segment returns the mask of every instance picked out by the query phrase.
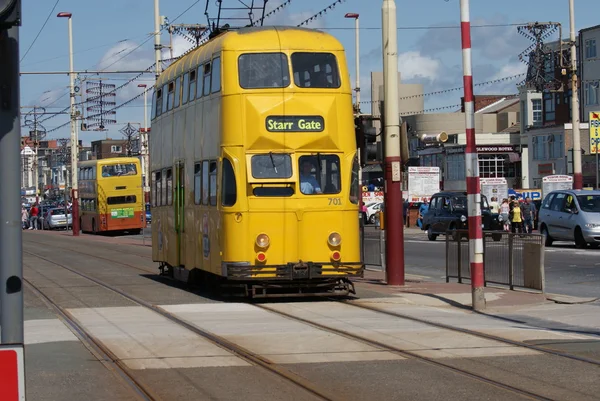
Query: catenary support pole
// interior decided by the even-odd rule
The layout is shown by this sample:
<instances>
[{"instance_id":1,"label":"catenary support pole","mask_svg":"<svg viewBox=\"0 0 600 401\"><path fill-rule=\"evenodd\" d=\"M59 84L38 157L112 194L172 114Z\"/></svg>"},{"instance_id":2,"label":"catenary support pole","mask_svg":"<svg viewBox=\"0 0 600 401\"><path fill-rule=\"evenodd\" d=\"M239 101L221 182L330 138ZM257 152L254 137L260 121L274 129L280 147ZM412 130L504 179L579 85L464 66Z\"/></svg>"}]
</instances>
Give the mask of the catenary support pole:
<instances>
[{"instance_id":1,"label":"catenary support pole","mask_svg":"<svg viewBox=\"0 0 600 401\"><path fill-rule=\"evenodd\" d=\"M73 42L72 17L69 15L68 20L69 46L69 62L70 66L69 71L70 85L71 141L71 185L72 191L71 195L72 209L71 213L72 217L72 228L73 236L79 236L79 220L78 187L78 171L79 145L75 104L75 79L73 55Z\"/></svg>"},{"instance_id":2,"label":"catenary support pole","mask_svg":"<svg viewBox=\"0 0 600 401\"><path fill-rule=\"evenodd\" d=\"M155 63L155 77L158 78L162 71L161 58L161 20L159 8L159 0L154 0L154 35Z\"/></svg>"},{"instance_id":3,"label":"catenary support pole","mask_svg":"<svg viewBox=\"0 0 600 401\"><path fill-rule=\"evenodd\" d=\"M577 61L575 29L574 0L569 0L570 35L571 49L570 48L571 62L571 71L572 75L571 79L572 85L571 84L572 94L571 99L572 121L573 149L573 189L583 189L582 164L581 144L580 131L580 113L578 93Z\"/></svg>"},{"instance_id":4,"label":"catenary support pole","mask_svg":"<svg viewBox=\"0 0 600 401\"><path fill-rule=\"evenodd\" d=\"M386 234L386 277L388 285L404 285L405 281L403 215L402 210L403 206L401 185L402 181L401 166L399 113L398 102L398 62L397 39L397 24L396 5L394 0L383 0L382 13L384 86L385 128L384 126L385 144L384 173L385 177L385 209L384 213Z\"/></svg>"},{"instance_id":5,"label":"catenary support pole","mask_svg":"<svg viewBox=\"0 0 600 401\"><path fill-rule=\"evenodd\" d=\"M2 344L23 344L24 339L23 322L22 256L22 235L20 197L20 122L19 49L19 27L15 26L4 30L0 27L0 88L0 248L0 313L1 339Z\"/></svg>"},{"instance_id":6,"label":"catenary support pole","mask_svg":"<svg viewBox=\"0 0 600 401\"><path fill-rule=\"evenodd\" d=\"M483 234L481 224L481 202L478 160L476 145L473 85L471 51L471 40L470 23L469 0L460 0L461 34L463 66L465 125L466 131L466 148L465 153L466 175L466 182L468 206L469 261L471 270L472 304L474 310L485 310L484 273Z\"/></svg>"}]
</instances>

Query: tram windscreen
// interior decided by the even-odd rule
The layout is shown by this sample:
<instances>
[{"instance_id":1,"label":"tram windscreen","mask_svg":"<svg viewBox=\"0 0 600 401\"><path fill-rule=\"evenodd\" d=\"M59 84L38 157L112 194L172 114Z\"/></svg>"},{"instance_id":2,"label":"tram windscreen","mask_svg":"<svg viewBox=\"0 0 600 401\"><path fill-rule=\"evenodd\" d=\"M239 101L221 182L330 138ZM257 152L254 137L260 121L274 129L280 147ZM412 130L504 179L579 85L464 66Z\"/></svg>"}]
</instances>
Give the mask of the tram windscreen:
<instances>
[{"instance_id":1,"label":"tram windscreen","mask_svg":"<svg viewBox=\"0 0 600 401\"><path fill-rule=\"evenodd\" d=\"M300 183L300 189L302 193L306 195L325 194L337 194L341 192L340 173L340 160L337 155L325 154L316 154L318 155L302 156L299 159Z\"/></svg>"},{"instance_id":2,"label":"tram windscreen","mask_svg":"<svg viewBox=\"0 0 600 401\"><path fill-rule=\"evenodd\" d=\"M251 169L253 178L260 179L284 179L292 177L292 164L290 154L283 154L269 153L267 154L254 155L251 159Z\"/></svg>"},{"instance_id":3,"label":"tram windscreen","mask_svg":"<svg viewBox=\"0 0 600 401\"><path fill-rule=\"evenodd\" d=\"M282 53L250 53L241 55L238 60L238 67L239 83L242 88L247 89L272 88L283 88L289 86L290 80L288 61L287 56Z\"/></svg>"},{"instance_id":4,"label":"tram windscreen","mask_svg":"<svg viewBox=\"0 0 600 401\"><path fill-rule=\"evenodd\" d=\"M135 163L120 163L116 164L106 165L102 167L102 177L111 177L131 175L137 175L137 169Z\"/></svg>"},{"instance_id":5,"label":"tram windscreen","mask_svg":"<svg viewBox=\"0 0 600 401\"><path fill-rule=\"evenodd\" d=\"M331 53L297 52L292 54L291 58L295 86L302 88L339 88L341 85L336 57Z\"/></svg>"}]
</instances>

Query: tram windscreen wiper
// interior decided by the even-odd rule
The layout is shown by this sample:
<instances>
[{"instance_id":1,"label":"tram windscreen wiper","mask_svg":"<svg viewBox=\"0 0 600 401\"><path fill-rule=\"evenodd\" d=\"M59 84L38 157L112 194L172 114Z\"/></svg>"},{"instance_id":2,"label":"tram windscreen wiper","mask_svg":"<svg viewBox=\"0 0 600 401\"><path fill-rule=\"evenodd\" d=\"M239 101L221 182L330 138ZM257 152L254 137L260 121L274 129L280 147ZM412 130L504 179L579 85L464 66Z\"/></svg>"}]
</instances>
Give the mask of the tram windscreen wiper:
<instances>
[{"instance_id":1,"label":"tram windscreen wiper","mask_svg":"<svg viewBox=\"0 0 600 401\"><path fill-rule=\"evenodd\" d=\"M269 152L270 159L272 163L272 165L274 169L275 174L279 174L278 173L276 166L274 162L272 151Z\"/></svg>"}]
</instances>

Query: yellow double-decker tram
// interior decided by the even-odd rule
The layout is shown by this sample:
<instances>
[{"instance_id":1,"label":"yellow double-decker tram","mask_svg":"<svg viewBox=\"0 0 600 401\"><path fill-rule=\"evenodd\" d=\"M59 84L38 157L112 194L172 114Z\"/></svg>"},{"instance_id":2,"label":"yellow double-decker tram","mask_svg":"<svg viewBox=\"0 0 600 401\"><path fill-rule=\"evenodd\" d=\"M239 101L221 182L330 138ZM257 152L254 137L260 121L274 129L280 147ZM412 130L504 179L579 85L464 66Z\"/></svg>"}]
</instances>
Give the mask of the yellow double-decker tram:
<instances>
[{"instance_id":1,"label":"yellow double-decker tram","mask_svg":"<svg viewBox=\"0 0 600 401\"><path fill-rule=\"evenodd\" d=\"M306 294L347 294L354 290L349 278L362 276L363 266L360 256L358 207L358 171L351 91L344 50L338 40L326 33L314 30L285 27L242 28L222 33L170 66L158 79L153 100L150 152L152 171L153 259L160 263L161 271L180 280L241 288L246 295L257 297Z\"/></svg>"}]
</instances>

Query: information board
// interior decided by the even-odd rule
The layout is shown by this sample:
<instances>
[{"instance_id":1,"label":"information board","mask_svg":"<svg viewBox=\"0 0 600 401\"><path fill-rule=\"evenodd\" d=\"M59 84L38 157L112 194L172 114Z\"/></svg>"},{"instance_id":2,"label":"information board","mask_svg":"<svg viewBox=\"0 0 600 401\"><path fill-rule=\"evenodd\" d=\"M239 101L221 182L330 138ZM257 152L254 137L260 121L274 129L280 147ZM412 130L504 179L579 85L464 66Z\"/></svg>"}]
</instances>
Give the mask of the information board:
<instances>
[{"instance_id":1,"label":"information board","mask_svg":"<svg viewBox=\"0 0 600 401\"><path fill-rule=\"evenodd\" d=\"M491 198L494 197L498 198L498 202L501 203L504 198L508 198L508 186L506 178L480 178L480 188L481 194L486 196L488 202L491 202Z\"/></svg>"},{"instance_id":2,"label":"information board","mask_svg":"<svg viewBox=\"0 0 600 401\"><path fill-rule=\"evenodd\" d=\"M551 175L542 178L542 199L550 192L556 190L573 189L573 177L566 175Z\"/></svg>"},{"instance_id":3,"label":"information board","mask_svg":"<svg viewBox=\"0 0 600 401\"><path fill-rule=\"evenodd\" d=\"M439 167L408 167L408 202L419 202L428 201L436 193L440 191L440 171Z\"/></svg>"}]
</instances>

